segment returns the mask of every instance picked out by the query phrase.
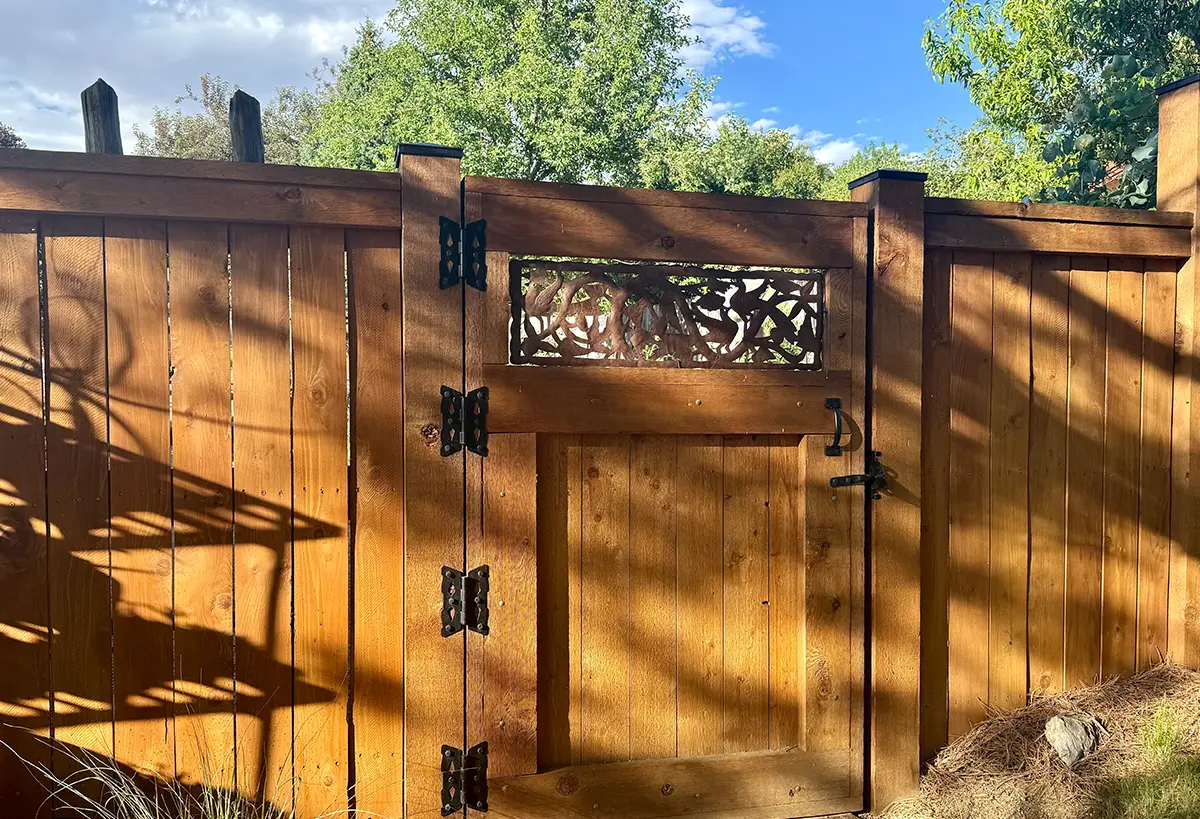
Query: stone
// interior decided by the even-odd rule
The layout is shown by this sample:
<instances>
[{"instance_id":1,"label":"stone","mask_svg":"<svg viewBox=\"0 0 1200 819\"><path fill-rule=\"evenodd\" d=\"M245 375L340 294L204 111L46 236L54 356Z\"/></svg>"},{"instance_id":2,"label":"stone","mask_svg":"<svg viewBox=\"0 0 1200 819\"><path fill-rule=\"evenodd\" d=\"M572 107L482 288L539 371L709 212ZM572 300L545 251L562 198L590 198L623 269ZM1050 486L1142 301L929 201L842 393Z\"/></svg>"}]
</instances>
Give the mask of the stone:
<instances>
[{"instance_id":1,"label":"stone","mask_svg":"<svg viewBox=\"0 0 1200 819\"><path fill-rule=\"evenodd\" d=\"M1080 718L1068 716L1054 716L1047 721L1045 729L1045 737L1065 765L1072 766L1096 750L1099 744L1100 732L1098 724L1091 718Z\"/></svg>"}]
</instances>

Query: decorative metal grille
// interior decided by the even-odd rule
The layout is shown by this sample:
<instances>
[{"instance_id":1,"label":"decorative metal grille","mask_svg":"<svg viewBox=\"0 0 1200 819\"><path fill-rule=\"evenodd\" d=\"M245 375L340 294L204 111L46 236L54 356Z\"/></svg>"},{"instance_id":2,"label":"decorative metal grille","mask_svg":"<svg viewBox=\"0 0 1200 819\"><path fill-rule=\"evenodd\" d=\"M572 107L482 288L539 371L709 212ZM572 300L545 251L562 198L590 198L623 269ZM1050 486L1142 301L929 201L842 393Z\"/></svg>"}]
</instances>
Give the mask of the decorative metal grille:
<instances>
[{"instance_id":1,"label":"decorative metal grille","mask_svg":"<svg viewBox=\"0 0 1200 819\"><path fill-rule=\"evenodd\" d=\"M510 266L512 310L511 361L518 364L573 365L669 366L692 368L775 367L814 371L822 368L823 272L778 270L741 270L670 265L514 260Z\"/></svg>"}]
</instances>

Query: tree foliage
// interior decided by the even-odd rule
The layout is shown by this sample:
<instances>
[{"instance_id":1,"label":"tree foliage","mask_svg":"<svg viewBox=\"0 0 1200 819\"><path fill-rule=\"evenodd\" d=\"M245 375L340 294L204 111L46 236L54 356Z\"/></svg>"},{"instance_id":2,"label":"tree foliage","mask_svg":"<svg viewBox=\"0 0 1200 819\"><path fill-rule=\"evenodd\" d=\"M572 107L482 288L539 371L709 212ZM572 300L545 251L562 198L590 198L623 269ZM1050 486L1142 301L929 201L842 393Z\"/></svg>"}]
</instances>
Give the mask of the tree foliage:
<instances>
[{"instance_id":1,"label":"tree foliage","mask_svg":"<svg viewBox=\"0 0 1200 819\"><path fill-rule=\"evenodd\" d=\"M10 127L0 122L0 148L27 148L26 144L20 136Z\"/></svg>"},{"instance_id":2,"label":"tree foliage","mask_svg":"<svg viewBox=\"0 0 1200 819\"><path fill-rule=\"evenodd\" d=\"M368 22L343 60L329 67L318 123L311 139L320 164L376 169L391 167L394 146L399 142L432 141L464 147L467 172L529 179L637 183L640 144L662 119L681 89L679 49L687 43L686 18L679 12L677 0L399 0L382 27Z\"/></svg>"},{"instance_id":3,"label":"tree foliage","mask_svg":"<svg viewBox=\"0 0 1200 819\"><path fill-rule=\"evenodd\" d=\"M135 154L226 161L232 160L232 145L229 124L229 101L236 88L218 75L201 76L198 89L186 85L184 94L175 100L175 110L155 109L147 131L136 125L132 126L136 141ZM265 162L277 164L306 164L305 143L316 113L316 105L311 93L288 87L278 90L275 98L262 109ZM184 105L197 110L186 114Z\"/></svg>"},{"instance_id":4,"label":"tree foliage","mask_svg":"<svg viewBox=\"0 0 1200 819\"><path fill-rule=\"evenodd\" d=\"M1055 164L1062 179L1048 194L1063 201L1145 207L1154 201L1157 130L1156 87L1195 71L1200 64L1200 2L1188 0L950 0L945 14L925 32L924 48L932 70L939 79L962 83L995 126L1023 133L1030 147L1040 146L1045 160Z\"/></svg>"}]
</instances>

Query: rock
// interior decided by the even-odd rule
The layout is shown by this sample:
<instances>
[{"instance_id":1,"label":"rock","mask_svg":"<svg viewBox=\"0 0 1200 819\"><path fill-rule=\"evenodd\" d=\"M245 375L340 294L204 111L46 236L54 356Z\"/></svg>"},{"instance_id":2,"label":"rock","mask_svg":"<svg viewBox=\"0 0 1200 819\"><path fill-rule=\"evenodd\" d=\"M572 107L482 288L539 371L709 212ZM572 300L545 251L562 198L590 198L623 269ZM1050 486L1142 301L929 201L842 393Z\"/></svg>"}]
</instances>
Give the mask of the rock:
<instances>
[{"instance_id":1,"label":"rock","mask_svg":"<svg viewBox=\"0 0 1200 819\"><path fill-rule=\"evenodd\" d=\"M1095 720L1090 718L1083 719L1067 716L1055 716L1047 721L1044 735L1065 765L1072 766L1096 750L1099 743L1099 727Z\"/></svg>"}]
</instances>

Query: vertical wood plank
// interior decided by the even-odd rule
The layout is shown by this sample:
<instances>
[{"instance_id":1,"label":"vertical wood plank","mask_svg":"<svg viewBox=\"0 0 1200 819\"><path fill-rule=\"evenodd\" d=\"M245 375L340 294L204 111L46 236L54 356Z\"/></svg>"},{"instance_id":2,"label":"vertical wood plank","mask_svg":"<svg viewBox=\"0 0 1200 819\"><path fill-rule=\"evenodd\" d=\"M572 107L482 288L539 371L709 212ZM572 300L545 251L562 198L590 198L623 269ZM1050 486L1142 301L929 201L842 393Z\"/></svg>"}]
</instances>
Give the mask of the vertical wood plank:
<instances>
[{"instance_id":1,"label":"vertical wood plank","mask_svg":"<svg viewBox=\"0 0 1200 819\"><path fill-rule=\"evenodd\" d=\"M1027 605L1029 529L1028 525L1030 368L1030 293L1032 257L1028 254L996 254L994 265L993 296L993 332L990 481L991 518L989 613L989 703L993 708L1014 709L1026 705L1027 683Z\"/></svg>"},{"instance_id":2,"label":"vertical wood plank","mask_svg":"<svg viewBox=\"0 0 1200 819\"><path fill-rule=\"evenodd\" d=\"M805 740L804 718L805 678L802 662L805 652L805 621L803 593L806 584L803 546L804 468L799 439L792 435L772 439L769 449L768 524L769 623L768 630L769 703L768 746L773 749L802 747Z\"/></svg>"},{"instance_id":3,"label":"vertical wood plank","mask_svg":"<svg viewBox=\"0 0 1200 819\"><path fill-rule=\"evenodd\" d=\"M173 703L157 695L164 681L174 679L172 611L173 569L171 534L170 409L166 223L160 221L108 219L105 223L110 429L110 528L113 574L113 627L115 699L115 760L142 773L164 779L173 779L176 772Z\"/></svg>"},{"instance_id":4,"label":"vertical wood plank","mask_svg":"<svg viewBox=\"0 0 1200 819\"><path fill-rule=\"evenodd\" d=\"M988 698L989 640L988 617L990 530L990 413L992 401L993 258L991 254L955 253L952 286L951 393L950 578L949 621L954 624L949 636L948 661L949 735L951 740L965 733L975 723L983 719Z\"/></svg>"},{"instance_id":5,"label":"vertical wood plank","mask_svg":"<svg viewBox=\"0 0 1200 819\"><path fill-rule=\"evenodd\" d=\"M925 285L922 398L922 449L923 455L922 516L921 713L921 761L929 763L948 742L948 716L949 566L950 428L951 329L950 311L953 252L948 250L934 250L928 254L925 270Z\"/></svg>"},{"instance_id":6,"label":"vertical wood plank","mask_svg":"<svg viewBox=\"0 0 1200 819\"><path fill-rule=\"evenodd\" d=\"M483 364L506 364L509 360L511 308L509 280L509 266L510 258L508 252L487 252L489 288L482 297L482 314L479 326L484 337L483 346Z\"/></svg>"},{"instance_id":7,"label":"vertical wood plank","mask_svg":"<svg viewBox=\"0 0 1200 819\"><path fill-rule=\"evenodd\" d=\"M1065 676L1067 687L1093 683L1100 674L1100 624L1104 507L1104 416L1107 292L1107 264L1104 259L1076 258L1072 259L1069 327L1071 372L1068 390L1067 511L1067 563L1065 585L1067 596L1065 636Z\"/></svg>"},{"instance_id":8,"label":"vertical wood plank","mask_svg":"<svg viewBox=\"0 0 1200 819\"><path fill-rule=\"evenodd\" d=\"M353 680L354 802L360 813L401 816L404 809L404 662L405 641L403 468L405 437L395 433L404 427L404 383L400 281L400 235L398 231L346 231L347 259L351 292L351 407L352 473L355 484L351 499L353 511L354 676Z\"/></svg>"},{"instance_id":9,"label":"vertical wood plank","mask_svg":"<svg viewBox=\"0 0 1200 819\"><path fill-rule=\"evenodd\" d=\"M292 519L291 376L288 233L284 226L230 225L230 257L233 363L234 473L234 596L236 679L237 782L240 793L262 797L286 811L293 804L292 681L293 523Z\"/></svg>"},{"instance_id":10,"label":"vertical wood plank","mask_svg":"<svg viewBox=\"0 0 1200 819\"><path fill-rule=\"evenodd\" d=\"M584 765L629 760L629 645L629 556L628 533L629 509L629 437L620 436L585 436L583 443L582 556L581 594L582 612L581 760Z\"/></svg>"},{"instance_id":11,"label":"vertical wood plank","mask_svg":"<svg viewBox=\"0 0 1200 819\"><path fill-rule=\"evenodd\" d=\"M878 708L867 701L875 702L878 688L867 680L868 649L874 653L876 642L868 646L867 627L867 515L849 512L849 575L847 587L850 632L849 665L849 794L855 806L869 807L867 796L866 745L869 730L873 764L886 759L890 751L899 750L898 764L890 770L897 776L874 776L870 800L899 795L902 789L915 788L917 782L906 782L909 760L915 764L918 736L907 737L902 729L882 743L875 740L877 720L866 726L866 713L869 707L878 718ZM871 229L873 222L864 216L853 221L852 311L851 344L851 412L857 417L868 419L868 324L871 320L868 308L868 291L872 288ZM843 467L849 474L865 470L868 441L864 438L857 450L843 455ZM898 707L893 715L905 713L905 708L911 705L913 722L919 718L919 696L912 690L913 697L895 701ZM919 665L919 641L910 633L906 646L898 646L901 653L917 649L918 655L907 658L910 665ZM854 504L866 504L863 490L851 490L850 497ZM906 449L913 443L910 439L905 444Z\"/></svg>"},{"instance_id":12,"label":"vertical wood plank","mask_svg":"<svg viewBox=\"0 0 1200 819\"><path fill-rule=\"evenodd\" d=\"M47 316L47 353L50 404L47 434L50 618L53 629L51 666L55 705L55 741L87 749L107 758L113 752L110 557L107 521L109 509L108 437L106 381L105 298L102 225L99 219L56 217L44 221ZM53 754L55 776L67 776L75 769L64 753Z\"/></svg>"},{"instance_id":13,"label":"vertical wood plank","mask_svg":"<svg viewBox=\"0 0 1200 819\"><path fill-rule=\"evenodd\" d=\"M1032 278L1031 332L1033 374L1029 452L1030 550L1028 620L1029 679L1031 689L1051 693L1063 691L1064 628L1066 537L1066 470L1068 350L1068 319L1070 260L1065 256L1035 255Z\"/></svg>"},{"instance_id":14,"label":"vertical wood plank","mask_svg":"<svg viewBox=\"0 0 1200 819\"><path fill-rule=\"evenodd\" d=\"M852 605L850 523L852 515L862 510L853 500L853 490L830 488L829 478L845 473L847 456L839 458L825 456L826 439L807 435L802 442L805 471L804 509L806 646L806 748L810 751L845 751L853 741L850 736L853 670L851 666Z\"/></svg>"},{"instance_id":15,"label":"vertical wood plank","mask_svg":"<svg viewBox=\"0 0 1200 819\"><path fill-rule=\"evenodd\" d=\"M1137 669L1141 670L1161 661L1168 653L1168 582L1170 575L1171 459L1172 386L1177 264L1172 261L1145 260L1142 362L1142 415L1140 449L1141 453L1139 499L1137 587L1138 591L1137 624Z\"/></svg>"},{"instance_id":16,"label":"vertical wood plank","mask_svg":"<svg viewBox=\"0 0 1200 819\"><path fill-rule=\"evenodd\" d=\"M1133 672L1136 667L1138 531L1142 388L1143 265L1140 259L1111 259L1108 276L1107 384L1105 395L1104 470L1104 535L1101 639L1102 645L1102 675L1107 678Z\"/></svg>"},{"instance_id":17,"label":"vertical wood plank","mask_svg":"<svg viewBox=\"0 0 1200 819\"><path fill-rule=\"evenodd\" d=\"M826 296L826 327L824 349L825 372L829 373L850 371L852 364L853 303L854 285L851 269L834 269L827 272L825 278Z\"/></svg>"},{"instance_id":18,"label":"vertical wood plank","mask_svg":"<svg viewBox=\"0 0 1200 819\"><path fill-rule=\"evenodd\" d=\"M722 532L723 450L720 436L681 436L678 441L677 526L678 591L677 614L679 670L677 714L677 751L679 758L722 753L722 692L724 657L722 602L723 547Z\"/></svg>"},{"instance_id":19,"label":"vertical wood plank","mask_svg":"<svg viewBox=\"0 0 1200 819\"><path fill-rule=\"evenodd\" d=\"M441 804L441 745L465 743L464 688L465 635L445 638L441 635L441 567L465 568L464 498L464 456L442 457L437 439L441 421L441 385L461 388L464 375L462 339L462 294L458 289L439 290L436 273L440 256L438 218L459 211L460 165L457 159L403 154L400 166L404 189L402 247L404 405L404 503L405 665L404 676L406 736L404 769L406 814L427 814Z\"/></svg>"},{"instance_id":20,"label":"vertical wood plank","mask_svg":"<svg viewBox=\"0 0 1200 819\"><path fill-rule=\"evenodd\" d=\"M0 350L0 408L5 416L0 424L0 474L5 484L0 503L0 615L0 668L21 668L22 674L8 674L0 687L0 740L10 747L0 751L0 813L12 816L49 817L50 805L43 805L44 789L35 774L22 762L49 767L51 752L45 743L50 729L50 624L48 619L45 440L41 293L39 287L37 222L32 216L5 214L0 217L0 330L7 341Z\"/></svg>"},{"instance_id":21,"label":"vertical wood plank","mask_svg":"<svg viewBox=\"0 0 1200 819\"><path fill-rule=\"evenodd\" d=\"M723 743L725 754L766 749L768 745L769 685L768 660L769 596L768 567L768 486L769 450L760 436L747 437L727 437L724 442L723 528L724 550L724 646Z\"/></svg>"},{"instance_id":22,"label":"vertical wood plank","mask_svg":"<svg viewBox=\"0 0 1200 819\"><path fill-rule=\"evenodd\" d=\"M349 677L349 604L346 288L345 233L341 228L297 227L290 231L294 385L293 434L293 549L295 657L293 667L296 812L303 817L347 810L349 779L347 704Z\"/></svg>"},{"instance_id":23,"label":"vertical wood plank","mask_svg":"<svg viewBox=\"0 0 1200 819\"><path fill-rule=\"evenodd\" d=\"M231 389L231 347L227 224L171 221L168 226L170 258L172 385L173 519L175 534L175 630L178 689L175 705L177 767L179 779L188 786L205 782L228 790L234 787L233 495Z\"/></svg>"},{"instance_id":24,"label":"vertical wood plank","mask_svg":"<svg viewBox=\"0 0 1200 819\"><path fill-rule=\"evenodd\" d=\"M634 436L631 441L629 533L630 597L630 753L632 759L675 757L677 748L676 565L676 495L677 439L673 436Z\"/></svg>"},{"instance_id":25,"label":"vertical wood plank","mask_svg":"<svg viewBox=\"0 0 1200 819\"><path fill-rule=\"evenodd\" d=\"M579 678L581 610L580 564L580 530L581 456L579 436L537 435L537 510L538 714L538 768L543 771L579 763Z\"/></svg>"},{"instance_id":26,"label":"vertical wood plank","mask_svg":"<svg viewBox=\"0 0 1200 819\"><path fill-rule=\"evenodd\" d=\"M537 507L537 436L533 434L504 434L490 437L488 457L483 464L483 537L478 549L467 556L470 567L489 566L490 593L490 635L470 635L468 651L480 653L479 674L468 678L469 711L480 708L479 723L467 727L472 742L486 740L489 744L489 777L516 776L537 773L538 711L537 650L538 646Z\"/></svg>"}]
</instances>

